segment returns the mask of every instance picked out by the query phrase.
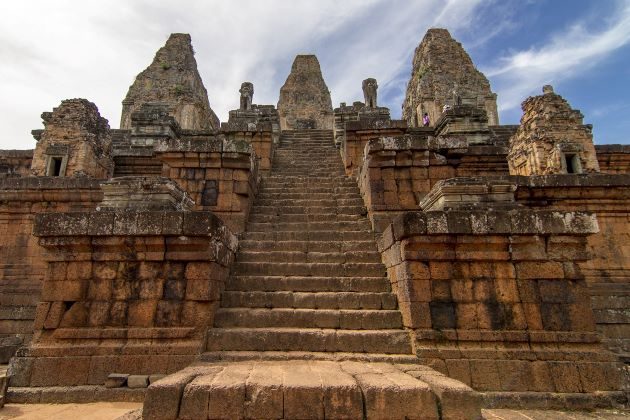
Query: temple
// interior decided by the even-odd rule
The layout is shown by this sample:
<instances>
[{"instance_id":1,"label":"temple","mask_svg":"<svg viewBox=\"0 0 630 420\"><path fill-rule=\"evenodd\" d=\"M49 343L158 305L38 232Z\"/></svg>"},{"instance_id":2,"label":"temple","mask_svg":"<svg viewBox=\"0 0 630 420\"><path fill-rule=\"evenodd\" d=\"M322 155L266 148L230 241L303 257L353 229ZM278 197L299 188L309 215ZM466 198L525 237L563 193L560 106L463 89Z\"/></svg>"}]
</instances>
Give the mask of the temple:
<instances>
[{"instance_id":1,"label":"temple","mask_svg":"<svg viewBox=\"0 0 630 420\"><path fill-rule=\"evenodd\" d=\"M630 146L594 144L591 124L550 86L524 101L520 125L499 125L496 101L489 82L446 29L430 29L416 49L401 120L392 119L388 108L378 105L378 82L368 74L360 81L365 98L334 106L316 56L297 55L276 104L256 104L252 82L234 86L234 105L227 122L218 121L198 71L189 34L172 34L124 97L120 128L113 130L92 101L68 98L42 116L44 130L34 130L35 150L0 150L0 362L10 366L0 379L1 403L141 401L144 409L133 418L156 419L227 418L366 418L479 419L482 407L566 409L617 408L627 405L627 365L630 361L630 223Z\"/></svg>"}]
</instances>

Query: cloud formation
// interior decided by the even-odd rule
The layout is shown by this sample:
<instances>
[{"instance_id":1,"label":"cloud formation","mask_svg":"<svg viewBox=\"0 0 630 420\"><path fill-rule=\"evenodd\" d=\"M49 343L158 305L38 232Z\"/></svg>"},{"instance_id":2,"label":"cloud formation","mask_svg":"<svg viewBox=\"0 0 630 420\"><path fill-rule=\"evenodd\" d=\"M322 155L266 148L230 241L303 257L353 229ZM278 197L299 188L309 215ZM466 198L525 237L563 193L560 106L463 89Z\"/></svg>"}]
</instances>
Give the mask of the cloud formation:
<instances>
[{"instance_id":1,"label":"cloud formation","mask_svg":"<svg viewBox=\"0 0 630 420\"><path fill-rule=\"evenodd\" d=\"M318 57L335 105L362 99L361 81L370 76L379 81L379 104L390 108L394 117L399 116L410 72L413 52L429 27L447 27L471 52L494 43L518 24L512 9L517 0L317 0L270 0L263 2L256 0L166 0L158 2L148 0L95 2L64 0L24 0L0 3L0 148L33 148L35 143L29 130L41 127L40 114L58 105L62 99L80 97L94 101L113 128L118 127L122 100L136 75L150 64L155 53L173 32L191 33L200 73L208 92L211 105L221 120L226 120L228 110L238 107L238 88L244 80L255 84L255 103L276 105L280 87L284 83L296 53L315 53ZM503 109L513 108L542 84L585 71L587 67L629 41L630 7L626 1L610 26L594 33L585 22L572 24L570 32L557 35L541 46L531 47L500 58L483 57L488 66L472 57L482 69L487 68ZM531 45L540 45L540 39L532 40Z\"/></svg>"},{"instance_id":2,"label":"cloud formation","mask_svg":"<svg viewBox=\"0 0 630 420\"><path fill-rule=\"evenodd\" d=\"M615 51L630 43L630 1L619 2L617 13L601 30L592 30L592 22L587 18L572 24L569 28L555 34L540 47L531 47L525 50L517 51L498 59L496 64L483 70L487 76L493 80L495 90L500 91L499 102L499 110L508 110L518 107L523 99L532 94L539 94L542 85L558 83L585 73L593 68Z\"/></svg>"}]
</instances>

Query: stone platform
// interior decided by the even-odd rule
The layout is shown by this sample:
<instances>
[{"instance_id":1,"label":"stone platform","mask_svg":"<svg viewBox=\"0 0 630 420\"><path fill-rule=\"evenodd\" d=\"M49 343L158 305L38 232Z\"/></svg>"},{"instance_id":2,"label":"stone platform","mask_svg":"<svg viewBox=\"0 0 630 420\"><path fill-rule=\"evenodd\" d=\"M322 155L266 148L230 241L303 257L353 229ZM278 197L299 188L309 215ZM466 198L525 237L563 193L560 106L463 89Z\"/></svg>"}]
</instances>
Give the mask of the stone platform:
<instances>
[{"instance_id":1,"label":"stone platform","mask_svg":"<svg viewBox=\"0 0 630 420\"><path fill-rule=\"evenodd\" d=\"M278 362L251 361L243 362L198 364L184 369L157 382L149 387L143 409L143 419L258 418L307 419L399 419L475 419L481 417L479 394L472 389L425 366L417 365L395 365L383 363L309 361L290 361Z\"/></svg>"}]
</instances>

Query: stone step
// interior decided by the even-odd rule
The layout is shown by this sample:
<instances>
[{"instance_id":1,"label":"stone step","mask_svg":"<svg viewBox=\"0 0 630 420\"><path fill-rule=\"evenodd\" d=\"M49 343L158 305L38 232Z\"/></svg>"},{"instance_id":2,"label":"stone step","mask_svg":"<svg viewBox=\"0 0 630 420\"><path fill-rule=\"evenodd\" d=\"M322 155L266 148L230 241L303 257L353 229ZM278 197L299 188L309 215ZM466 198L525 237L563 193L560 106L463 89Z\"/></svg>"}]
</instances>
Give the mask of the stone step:
<instances>
[{"instance_id":1,"label":"stone step","mask_svg":"<svg viewBox=\"0 0 630 420\"><path fill-rule=\"evenodd\" d=\"M361 197L359 193L354 191L348 192L339 192L332 194L329 192L305 192L307 191L298 192L278 191L270 192L263 188L257 196L257 199L262 200L303 200L307 199L318 200L330 199L332 197L345 200L352 199L357 199L361 200Z\"/></svg>"},{"instance_id":2,"label":"stone step","mask_svg":"<svg viewBox=\"0 0 630 420\"><path fill-rule=\"evenodd\" d=\"M243 291L247 292L254 291L279 292L281 291L298 292L364 292L387 293L391 292L391 287L387 278L383 276L369 277L346 277L336 276L332 277L300 276L284 276L274 275L270 276L256 275L233 275L226 284L225 291Z\"/></svg>"},{"instance_id":3,"label":"stone step","mask_svg":"<svg viewBox=\"0 0 630 420\"><path fill-rule=\"evenodd\" d=\"M439 418L438 397L428 384L388 364L377 363L314 361L245 361L226 364L202 363L188 367L163 379L149 389L143 406L142 415L145 419L262 419L419 419L431 420ZM477 405L477 413L465 414L461 418L481 418L481 412ZM444 404L447 410L451 404Z\"/></svg>"},{"instance_id":4,"label":"stone step","mask_svg":"<svg viewBox=\"0 0 630 420\"><path fill-rule=\"evenodd\" d=\"M355 220L357 221L327 222L302 222L298 223L288 222L279 222L269 223L251 222L247 224L247 232L253 232L287 231L297 231L301 230L306 231L357 231L362 230L369 231L371 227L370 223L366 220Z\"/></svg>"},{"instance_id":5,"label":"stone step","mask_svg":"<svg viewBox=\"0 0 630 420\"><path fill-rule=\"evenodd\" d=\"M331 214L354 215L366 215L368 210L363 206L322 206L305 208L301 206L292 206L278 207L274 205L264 205L256 204L252 209L252 214L274 214L278 215L293 214Z\"/></svg>"},{"instance_id":6,"label":"stone step","mask_svg":"<svg viewBox=\"0 0 630 420\"><path fill-rule=\"evenodd\" d=\"M264 252L283 251L289 250L297 252L337 252L342 253L356 251L364 251L369 252L377 250L374 240L356 241L266 241L250 240L244 237L239 243L239 249L242 251L260 251Z\"/></svg>"},{"instance_id":7,"label":"stone step","mask_svg":"<svg viewBox=\"0 0 630 420\"><path fill-rule=\"evenodd\" d=\"M338 207L358 207L363 206L363 198L338 198L334 197L329 199L320 198L286 199L255 198L254 206L261 206L290 207Z\"/></svg>"},{"instance_id":8,"label":"stone step","mask_svg":"<svg viewBox=\"0 0 630 420\"><path fill-rule=\"evenodd\" d=\"M377 310L381 309L392 310L397 309L397 300L395 295L391 293L359 292L303 292L281 291L276 292L254 291L223 291L221 299L221 307L275 308L294 308L317 309L366 309Z\"/></svg>"},{"instance_id":9,"label":"stone step","mask_svg":"<svg viewBox=\"0 0 630 420\"><path fill-rule=\"evenodd\" d=\"M254 361L295 361L299 360L322 361L354 361L378 363L403 364L418 364L418 358L412 354L390 354L368 353L336 352L312 352L290 351L224 351L210 352L206 351L200 355L200 360L204 362L231 362Z\"/></svg>"},{"instance_id":10,"label":"stone step","mask_svg":"<svg viewBox=\"0 0 630 420\"><path fill-rule=\"evenodd\" d=\"M304 351L327 352L354 352L400 354L411 354L412 350L410 337L408 331L391 329L379 330L351 330L304 328L213 328L208 330L206 351Z\"/></svg>"},{"instance_id":11,"label":"stone step","mask_svg":"<svg viewBox=\"0 0 630 420\"><path fill-rule=\"evenodd\" d=\"M337 241L363 241L374 240L374 234L367 231L283 231L274 231L270 232L245 232L242 239L253 241Z\"/></svg>"},{"instance_id":12,"label":"stone step","mask_svg":"<svg viewBox=\"0 0 630 420\"><path fill-rule=\"evenodd\" d=\"M289 186L282 187L274 186L264 181L261 185L259 194L276 194L280 193L293 194L314 194L319 193L331 195L335 194L360 194L360 191L357 185L343 187L328 187L317 185L301 186L303 187Z\"/></svg>"},{"instance_id":13,"label":"stone step","mask_svg":"<svg viewBox=\"0 0 630 420\"><path fill-rule=\"evenodd\" d=\"M396 310L356 310L285 308L220 308L215 312L214 326L220 328L240 327L249 328L311 328L357 330L402 329L402 321L400 312Z\"/></svg>"},{"instance_id":14,"label":"stone step","mask_svg":"<svg viewBox=\"0 0 630 420\"><path fill-rule=\"evenodd\" d=\"M328 222L359 221L364 221L366 217L359 215L340 215L330 213L332 214L290 214L286 215L262 214L250 214L249 222L256 223L291 223Z\"/></svg>"},{"instance_id":15,"label":"stone step","mask_svg":"<svg viewBox=\"0 0 630 420\"><path fill-rule=\"evenodd\" d=\"M364 262L377 263L381 261L380 253L373 251L326 252L305 252L293 251L290 247L283 251L263 251L241 250L237 257L237 261L242 262L270 262L305 263L357 263Z\"/></svg>"},{"instance_id":16,"label":"stone step","mask_svg":"<svg viewBox=\"0 0 630 420\"><path fill-rule=\"evenodd\" d=\"M358 277L362 276L371 277L385 276L386 272L384 265L380 262L376 263L301 263L267 262L244 262L236 261L233 267L233 274L238 275L281 276L318 276L341 277Z\"/></svg>"}]
</instances>

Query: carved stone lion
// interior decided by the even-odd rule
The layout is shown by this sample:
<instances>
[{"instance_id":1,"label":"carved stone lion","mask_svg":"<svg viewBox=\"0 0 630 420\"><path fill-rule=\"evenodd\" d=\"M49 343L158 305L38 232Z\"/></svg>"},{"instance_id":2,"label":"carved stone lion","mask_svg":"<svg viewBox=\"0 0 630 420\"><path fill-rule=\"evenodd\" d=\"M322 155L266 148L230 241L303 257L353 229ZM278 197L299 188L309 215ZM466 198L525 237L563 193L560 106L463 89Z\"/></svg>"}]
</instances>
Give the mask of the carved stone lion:
<instances>
[{"instance_id":1,"label":"carved stone lion","mask_svg":"<svg viewBox=\"0 0 630 420\"><path fill-rule=\"evenodd\" d=\"M362 85L365 101L365 106L371 108L377 108L377 92L378 86L377 81L373 78L370 78L363 80Z\"/></svg>"},{"instance_id":2,"label":"carved stone lion","mask_svg":"<svg viewBox=\"0 0 630 420\"><path fill-rule=\"evenodd\" d=\"M254 85L250 82L243 82L239 91L241 95L240 98L240 110L252 110L252 102L254 91Z\"/></svg>"}]
</instances>

